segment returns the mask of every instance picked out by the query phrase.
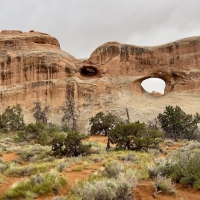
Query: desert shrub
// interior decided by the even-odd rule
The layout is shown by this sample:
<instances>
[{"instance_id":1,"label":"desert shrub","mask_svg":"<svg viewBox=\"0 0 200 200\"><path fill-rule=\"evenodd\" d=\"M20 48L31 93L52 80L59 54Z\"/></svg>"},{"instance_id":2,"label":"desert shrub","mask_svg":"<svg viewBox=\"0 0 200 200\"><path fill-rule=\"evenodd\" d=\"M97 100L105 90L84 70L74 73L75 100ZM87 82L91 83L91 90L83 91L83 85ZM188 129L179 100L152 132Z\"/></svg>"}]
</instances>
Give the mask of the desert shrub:
<instances>
[{"instance_id":1,"label":"desert shrub","mask_svg":"<svg viewBox=\"0 0 200 200\"><path fill-rule=\"evenodd\" d=\"M119 149L137 150L153 148L157 148L159 144L162 140L161 141L162 136L162 133L156 130L153 130L148 127L143 123L141 123L138 121L139 122L125 124L127 123L118 123L115 127L111 132L110 136L111 140L112 143L116 144L116 148Z\"/></svg>"},{"instance_id":2,"label":"desert shrub","mask_svg":"<svg viewBox=\"0 0 200 200\"><path fill-rule=\"evenodd\" d=\"M34 144L36 145L29 145L25 146L18 152L20 156L24 161L28 161L32 158L34 157L36 158L37 156L37 160L43 159L47 157L52 155L52 151L50 146L43 146L39 144Z\"/></svg>"},{"instance_id":3,"label":"desert shrub","mask_svg":"<svg viewBox=\"0 0 200 200\"><path fill-rule=\"evenodd\" d=\"M5 152L8 153L12 153L13 152L17 153L21 150L21 146L16 146L13 145L9 146L8 149L7 147Z\"/></svg>"},{"instance_id":4,"label":"desert shrub","mask_svg":"<svg viewBox=\"0 0 200 200\"><path fill-rule=\"evenodd\" d=\"M146 151L150 154L151 154L155 156L159 154L161 152L159 150L155 149L149 149Z\"/></svg>"},{"instance_id":5,"label":"desert shrub","mask_svg":"<svg viewBox=\"0 0 200 200\"><path fill-rule=\"evenodd\" d=\"M122 164L116 161L112 161L114 162L110 162L106 164L103 171L102 170L102 175L108 178L117 178L120 174L120 173L124 172L124 168Z\"/></svg>"},{"instance_id":6,"label":"desert shrub","mask_svg":"<svg viewBox=\"0 0 200 200\"><path fill-rule=\"evenodd\" d=\"M51 142L54 137L59 133L61 129L60 127L55 125L50 127L49 127L41 122L37 122L34 124L32 123L25 126L24 130L20 132L18 132L18 136L15 139L15 141L20 142L27 141L31 142L30 141L34 140L34 142L36 142L42 145L51 145Z\"/></svg>"},{"instance_id":7,"label":"desert shrub","mask_svg":"<svg viewBox=\"0 0 200 200\"><path fill-rule=\"evenodd\" d=\"M132 185L126 180L120 180L103 178L103 179L95 181L89 182L91 181L85 181L77 183L75 185L73 188L73 192L77 194L81 197L82 200L103 200L101 199L108 200L118 200L122 198L128 200L132 200L133 198L131 190Z\"/></svg>"},{"instance_id":8,"label":"desert shrub","mask_svg":"<svg viewBox=\"0 0 200 200\"><path fill-rule=\"evenodd\" d=\"M40 132L42 133L40 134L38 139L38 143L42 145L50 145L53 137L53 133L51 134L47 131L42 131L44 132Z\"/></svg>"},{"instance_id":9,"label":"desert shrub","mask_svg":"<svg viewBox=\"0 0 200 200\"><path fill-rule=\"evenodd\" d=\"M16 184L10 187L0 198L1 199L22 199L27 198L31 195L36 197L39 195L49 194L53 194L53 186L55 185L59 188L64 185L68 183L67 182L65 178L60 176L57 176L57 174L49 172L50 173L38 174L34 175L29 178L31 179L27 179Z\"/></svg>"},{"instance_id":10,"label":"desert shrub","mask_svg":"<svg viewBox=\"0 0 200 200\"><path fill-rule=\"evenodd\" d=\"M97 154L108 153L105 151L105 147L98 142L94 141L84 141L83 144L91 145L90 152Z\"/></svg>"},{"instance_id":11,"label":"desert shrub","mask_svg":"<svg viewBox=\"0 0 200 200\"><path fill-rule=\"evenodd\" d=\"M48 167L46 164L28 164L30 165L20 166L16 166L10 167L10 168L6 170L6 174L10 176L26 176L36 174L38 173L47 171Z\"/></svg>"},{"instance_id":12,"label":"desert shrub","mask_svg":"<svg viewBox=\"0 0 200 200\"><path fill-rule=\"evenodd\" d=\"M0 184L2 184L4 180L3 176L0 174Z\"/></svg>"},{"instance_id":13,"label":"desert shrub","mask_svg":"<svg viewBox=\"0 0 200 200\"><path fill-rule=\"evenodd\" d=\"M84 155L88 154L91 147L91 144L85 145L82 143L82 140L87 138L87 136L79 133L80 132L70 132L66 135L68 136L59 135L56 137L54 137L51 144L52 144L52 151L53 151L55 155L62 156L68 156L68 157L72 156L76 157L80 155Z\"/></svg>"},{"instance_id":14,"label":"desert shrub","mask_svg":"<svg viewBox=\"0 0 200 200\"><path fill-rule=\"evenodd\" d=\"M0 173L4 174L3 173L9 168L9 165L6 163L2 163L4 162L0 163Z\"/></svg>"},{"instance_id":15,"label":"desert shrub","mask_svg":"<svg viewBox=\"0 0 200 200\"><path fill-rule=\"evenodd\" d=\"M65 171L66 165L65 163L60 163L57 165L57 170L60 172L62 172L64 169Z\"/></svg>"},{"instance_id":16,"label":"desert shrub","mask_svg":"<svg viewBox=\"0 0 200 200\"><path fill-rule=\"evenodd\" d=\"M49 156L44 158L41 160L44 162L54 162L55 158L54 156Z\"/></svg>"},{"instance_id":17,"label":"desert shrub","mask_svg":"<svg viewBox=\"0 0 200 200\"><path fill-rule=\"evenodd\" d=\"M162 129L164 130L164 134L165 138L168 138L178 141L178 139L186 139L190 140L199 138L200 134L199 135L198 125L197 125L200 121L200 116L197 112L195 116L188 114L187 114L178 106L175 107L171 106L166 106L166 107L165 111L157 116L158 120L161 124Z\"/></svg>"},{"instance_id":18,"label":"desert shrub","mask_svg":"<svg viewBox=\"0 0 200 200\"><path fill-rule=\"evenodd\" d=\"M181 151L188 151L186 150L190 151L189 150L191 151L196 149L200 149L200 142L199 142L195 140L190 140L192 141L187 141L186 144L185 142L183 146L182 144L182 147L178 150Z\"/></svg>"},{"instance_id":19,"label":"desert shrub","mask_svg":"<svg viewBox=\"0 0 200 200\"><path fill-rule=\"evenodd\" d=\"M130 168L125 170L125 169L121 164L114 161L107 164L102 172L98 174L90 176L87 180L76 182L76 183L73 188L73 194L77 194L78 195L84 200L102 200L100 199L109 200L118 200L122 199L131 200L133 199L131 188L136 186L137 182L138 182L138 178L136 174L136 171ZM117 165L116 167L113 165Z\"/></svg>"},{"instance_id":20,"label":"desert shrub","mask_svg":"<svg viewBox=\"0 0 200 200\"><path fill-rule=\"evenodd\" d=\"M124 161L135 162L137 162L137 159L134 152L132 152L128 153L124 158Z\"/></svg>"},{"instance_id":21,"label":"desert shrub","mask_svg":"<svg viewBox=\"0 0 200 200\"><path fill-rule=\"evenodd\" d=\"M70 196L72 195L68 196L69 197L60 196L56 196L51 199L54 200L82 200L80 198L76 198L76 196L72 196L74 195Z\"/></svg>"},{"instance_id":22,"label":"desert shrub","mask_svg":"<svg viewBox=\"0 0 200 200\"><path fill-rule=\"evenodd\" d=\"M163 176L171 177L173 181L178 182L185 186L192 186L198 189L200 189L200 173L199 169L200 163L200 151L196 149L197 150L187 151L176 151L172 153L169 157L170 158L160 160L157 164L149 169L149 172L151 176L155 176L159 174Z\"/></svg>"},{"instance_id":23,"label":"desert shrub","mask_svg":"<svg viewBox=\"0 0 200 200\"><path fill-rule=\"evenodd\" d=\"M164 145L167 146L173 146L174 145L174 141L171 139L168 139L164 140Z\"/></svg>"},{"instance_id":24,"label":"desert shrub","mask_svg":"<svg viewBox=\"0 0 200 200\"><path fill-rule=\"evenodd\" d=\"M79 195L75 194L72 193L72 192L68 192L70 193L64 198L60 200L82 200L82 199Z\"/></svg>"},{"instance_id":25,"label":"desert shrub","mask_svg":"<svg viewBox=\"0 0 200 200\"><path fill-rule=\"evenodd\" d=\"M47 128L43 123L39 122L34 123L36 124L32 123L31 123L27 125L24 127L24 131L22 131L18 133L18 137L15 138L15 140L20 142L23 141L29 141L33 139L39 139L40 135L44 130L45 132Z\"/></svg>"},{"instance_id":26,"label":"desert shrub","mask_svg":"<svg viewBox=\"0 0 200 200\"><path fill-rule=\"evenodd\" d=\"M171 178L168 178L164 176L162 176L159 174L158 174L153 182L152 182L155 189L154 196L155 198L156 196L156 194L162 192L164 194L171 195L175 195L176 193L175 184L173 183L172 182Z\"/></svg>"},{"instance_id":27,"label":"desert shrub","mask_svg":"<svg viewBox=\"0 0 200 200\"><path fill-rule=\"evenodd\" d=\"M106 157L102 154L92 154L88 159L92 161L93 162L100 162L104 160L105 158Z\"/></svg>"},{"instance_id":28,"label":"desert shrub","mask_svg":"<svg viewBox=\"0 0 200 200\"><path fill-rule=\"evenodd\" d=\"M4 143L10 143L14 141L13 138L9 137L4 138L2 139Z\"/></svg>"},{"instance_id":29,"label":"desert shrub","mask_svg":"<svg viewBox=\"0 0 200 200\"><path fill-rule=\"evenodd\" d=\"M166 173L164 173L165 166L168 161L166 158L160 157L162 158L158 158L155 162L155 164L149 164L148 168L148 172L150 176L151 177L155 178L159 173L161 176L166 176Z\"/></svg>"}]
</instances>

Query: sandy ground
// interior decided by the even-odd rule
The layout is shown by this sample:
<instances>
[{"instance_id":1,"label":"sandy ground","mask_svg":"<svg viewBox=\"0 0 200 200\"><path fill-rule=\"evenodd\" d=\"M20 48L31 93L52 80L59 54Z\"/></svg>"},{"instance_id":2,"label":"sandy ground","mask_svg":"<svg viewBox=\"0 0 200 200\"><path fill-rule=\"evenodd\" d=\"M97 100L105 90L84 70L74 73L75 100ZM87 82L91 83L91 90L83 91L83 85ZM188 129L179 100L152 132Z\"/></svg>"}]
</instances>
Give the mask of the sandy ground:
<instances>
[{"instance_id":1,"label":"sandy ground","mask_svg":"<svg viewBox=\"0 0 200 200\"><path fill-rule=\"evenodd\" d=\"M59 174L66 177L69 184L65 186L59 190L59 195L67 195L69 191L71 186L78 180L82 180L86 179L89 175L97 170L102 166L101 163L96 163L92 166L90 166L86 168L81 171L76 171L74 170L78 165L73 166L66 171ZM161 193L158 194L156 198L158 200L175 200L173 199L181 200L200 200L200 191L190 188L183 188L179 185L176 185L177 192L177 196L172 196L164 195ZM150 181L141 181L136 188L133 188L133 193L135 197L135 199L133 200L152 200L154 199L152 195L153 195L154 190L152 185ZM19 181L23 179L21 177L17 178L9 177L4 176L4 183L0 185L0 194L1 194L6 190L14 183ZM94 135L89 138L89 140L97 141L103 144L106 144L107 140L105 136ZM19 156L15 153L10 153L8 154L3 154L2 159L5 161L10 161L15 159ZM36 199L38 200L48 200L53 199L54 195L50 196L43 196ZM173 145L175 146L169 147L169 151L176 148L180 148L178 144Z\"/></svg>"}]
</instances>

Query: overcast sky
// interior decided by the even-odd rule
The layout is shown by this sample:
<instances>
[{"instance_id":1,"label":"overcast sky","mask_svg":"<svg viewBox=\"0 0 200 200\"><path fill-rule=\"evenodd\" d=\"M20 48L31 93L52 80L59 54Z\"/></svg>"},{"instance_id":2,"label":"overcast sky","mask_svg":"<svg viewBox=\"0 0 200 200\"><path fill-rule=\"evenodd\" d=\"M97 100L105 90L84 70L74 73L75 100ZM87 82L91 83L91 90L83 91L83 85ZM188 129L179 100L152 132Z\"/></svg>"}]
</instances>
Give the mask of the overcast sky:
<instances>
[{"instance_id":1,"label":"overcast sky","mask_svg":"<svg viewBox=\"0 0 200 200\"><path fill-rule=\"evenodd\" d=\"M24 32L31 30L47 33L57 38L61 44L61 48L77 58L87 58L92 52L96 48L102 44L109 41L116 41L123 43L145 46L150 46L162 44L186 37L200 35L200 0L0 0L0 30L21 30Z\"/></svg>"}]
</instances>

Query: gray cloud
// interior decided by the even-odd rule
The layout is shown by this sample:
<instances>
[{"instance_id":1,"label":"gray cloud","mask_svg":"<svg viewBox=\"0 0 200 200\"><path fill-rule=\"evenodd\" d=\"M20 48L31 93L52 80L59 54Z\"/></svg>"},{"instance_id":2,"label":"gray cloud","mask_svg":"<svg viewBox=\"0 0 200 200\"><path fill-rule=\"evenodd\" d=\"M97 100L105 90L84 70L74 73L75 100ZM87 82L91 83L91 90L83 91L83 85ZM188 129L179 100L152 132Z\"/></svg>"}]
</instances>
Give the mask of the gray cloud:
<instances>
[{"instance_id":1,"label":"gray cloud","mask_svg":"<svg viewBox=\"0 0 200 200\"><path fill-rule=\"evenodd\" d=\"M17 0L0 0L0 24L1 30L8 29L15 29L25 31L34 30L48 33L56 37L60 42L63 49L77 58L88 57L96 47L108 41L118 41L122 43L126 43L146 46L162 44L186 37L200 34L200 28L199 24L200 14L199 10L200 4L200 0L153 0L149 1L145 0L73 0L43 0L37 1Z\"/></svg>"},{"instance_id":2,"label":"gray cloud","mask_svg":"<svg viewBox=\"0 0 200 200\"><path fill-rule=\"evenodd\" d=\"M199 24L200 14L199 10L200 4L200 0L122 0L39 0L30 1L26 0L0 0L0 30L21 30L25 32L32 30L41 32L45 32L57 38L61 44L61 48L77 58L86 58L100 45L108 41L113 41L144 46L152 46L174 41L186 37L200 35L200 28ZM154 90L162 92L162 84L154 80L147 84L146 89L150 91ZM158 86L157 90L153 89Z\"/></svg>"}]
</instances>

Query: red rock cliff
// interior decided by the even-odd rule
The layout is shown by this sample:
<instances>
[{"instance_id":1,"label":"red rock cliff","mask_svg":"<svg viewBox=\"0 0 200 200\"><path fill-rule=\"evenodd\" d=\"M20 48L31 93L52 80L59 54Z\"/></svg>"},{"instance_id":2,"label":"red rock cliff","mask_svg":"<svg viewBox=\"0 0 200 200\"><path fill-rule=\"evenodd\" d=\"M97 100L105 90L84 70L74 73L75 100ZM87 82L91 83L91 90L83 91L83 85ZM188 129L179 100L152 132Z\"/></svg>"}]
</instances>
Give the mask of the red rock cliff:
<instances>
[{"instance_id":1,"label":"red rock cliff","mask_svg":"<svg viewBox=\"0 0 200 200\"><path fill-rule=\"evenodd\" d=\"M60 123L61 116L63 115L61 107L65 101L73 100L73 104L74 114L73 118L79 130L85 130L88 126L88 119L99 111L109 111L119 115L123 118L126 118L125 108L129 108L131 120L145 120L155 117L158 113L163 111L166 105L178 105L190 112L198 112L200 92L200 37L195 37L187 38L174 42L159 46L151 47L143 47L132 45L127 45L114 42L106 43L96 49L87 61L81 61L61 50L59 42L53 37L44 33L35 32L23 33L20 31L2 31L0 34L0 62L1 66L0 87L0 103L2 109L10 105L14 105L19 102L25 110L26 120L33 121L32 112L34 102L39 101L46 105L50 106L49 122ZM141 81L151 77L162 78L166 82L165 95L161 97L155 97L147 93L141 86Z\"/></svg>"}]
</instances>

